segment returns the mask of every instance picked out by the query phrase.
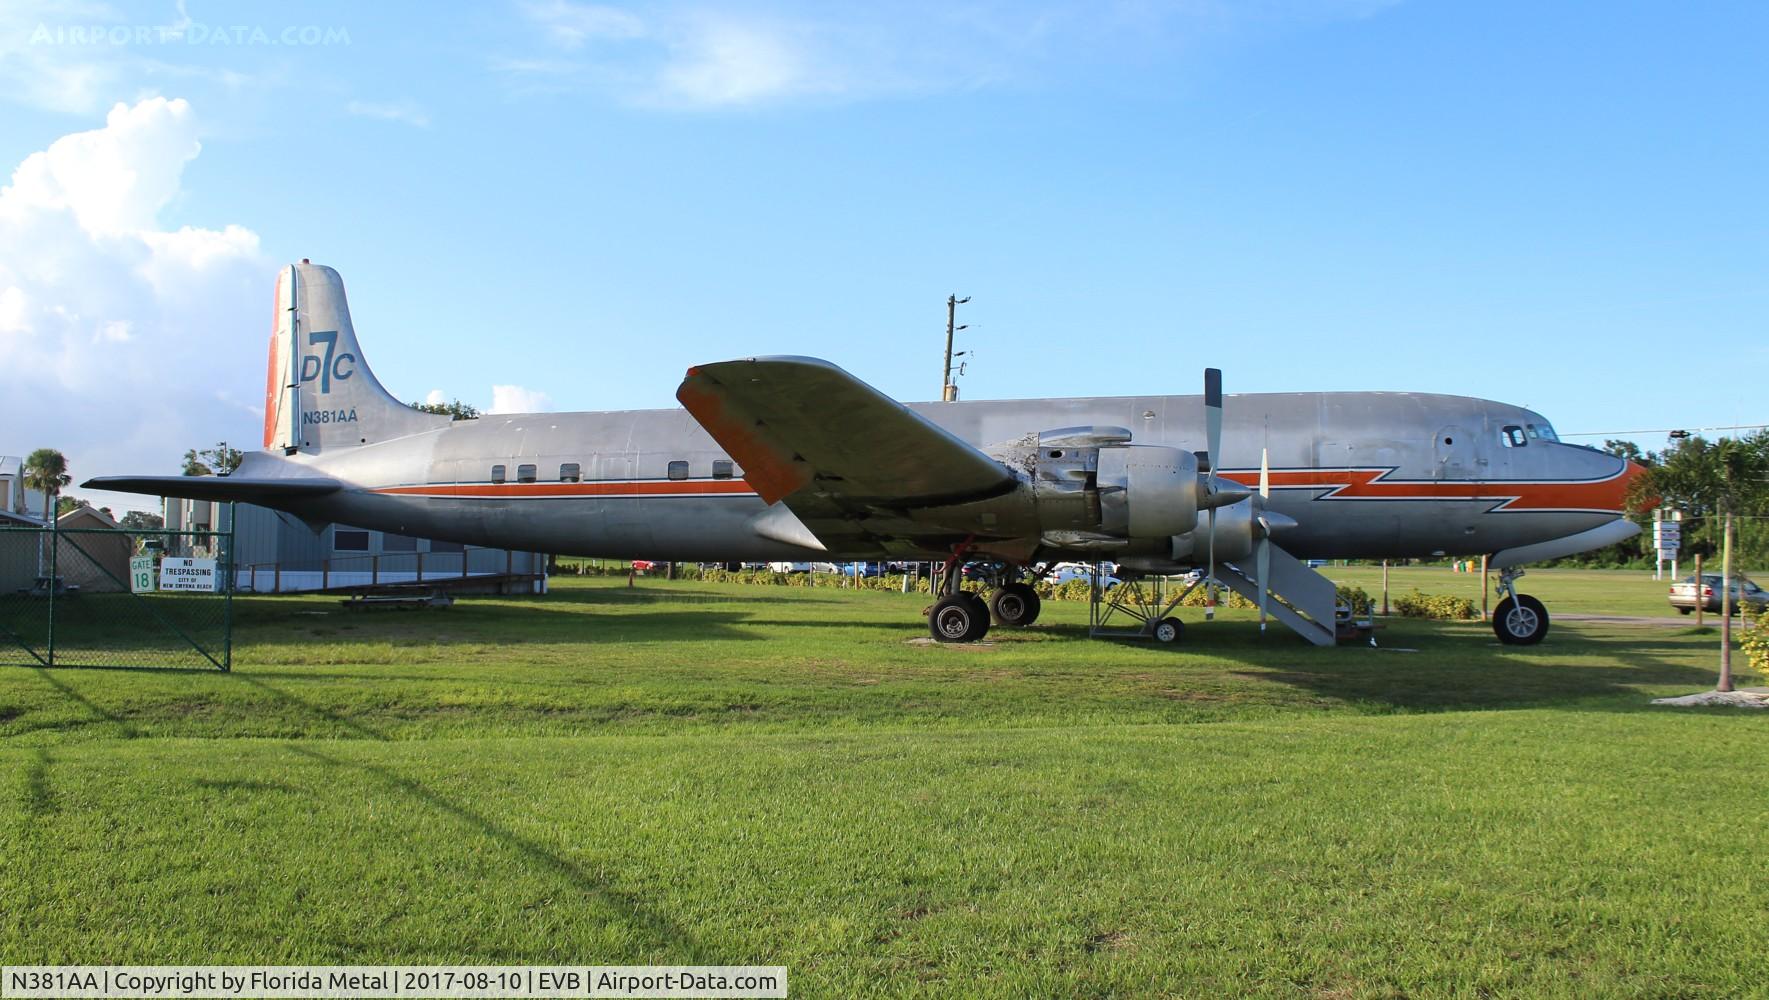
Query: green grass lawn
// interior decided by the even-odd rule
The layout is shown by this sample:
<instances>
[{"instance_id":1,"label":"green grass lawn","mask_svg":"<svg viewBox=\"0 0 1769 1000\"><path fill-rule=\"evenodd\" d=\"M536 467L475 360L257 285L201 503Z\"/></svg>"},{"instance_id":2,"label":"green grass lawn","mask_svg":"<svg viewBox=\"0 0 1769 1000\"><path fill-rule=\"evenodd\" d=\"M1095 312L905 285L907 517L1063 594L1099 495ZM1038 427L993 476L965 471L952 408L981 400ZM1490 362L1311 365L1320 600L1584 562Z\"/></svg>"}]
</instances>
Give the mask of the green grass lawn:
<instances>
[{"instance_id":1,"label":"green grass lawn","mask_svg":"<svg viewBox=\"0 0 1769 1000\"><path fill-rule=\"evenodd\" d=\"M1667 567L1665 579L1655 582L1651 570L1608 570L1530 569L1517 583L1518 591L1536 596L1547 605L1551 617L1557 613L1668 617L1680 617L1667 601L1671 578ZM1409 566L1390 568L1390 597L1416 589L1427 594L1445 594L1467 597L1479 606L1481 598L1480 573L1456 573L1442 566ZM1337 583L1361 586L1379 602L1382 574L1380 566L1350 566L1330 565L1319 570ZM1693 574L1693 563L1679 565L1679 578ZM1718 572L1718 567L1706 566L1704 572ZM1718 619L1714 614L1707 615L1710 624ZM1490 604L1496 606L1497 597L1491 597Z\"/></svg>"},{"instance_id":2,"label":"green grass lawn","mask_svg":"<svg viewBox=\"0 0 1769 1000\"><path fill-rule=\"evenodd\" d=\"M1384 648L1314 649L1281 632L1260 639L1244 611L1204 625L1193 608L1183 648L1086 640L1084 604L1047 604L1046 625L973 649L918 644L922 598L884 593L594 579L562 582L548 598L465 600L446 612L345 615L331 599L263 597L237 601L236 673L0 668L0 961L16 963L674 962L788 965L794 995L1747 996L1769 983L1769 876L1763 875L1769 718L1740 711L1651 709L1649 698L1711 687L1718 653L1712 632L1561 623L1539 648L1498 647L1486 625L1396 621L1379 634ZM1524 582L1555 610L1651 596L1626 575L1539 573Z\"/></svg>"}]
</instances>

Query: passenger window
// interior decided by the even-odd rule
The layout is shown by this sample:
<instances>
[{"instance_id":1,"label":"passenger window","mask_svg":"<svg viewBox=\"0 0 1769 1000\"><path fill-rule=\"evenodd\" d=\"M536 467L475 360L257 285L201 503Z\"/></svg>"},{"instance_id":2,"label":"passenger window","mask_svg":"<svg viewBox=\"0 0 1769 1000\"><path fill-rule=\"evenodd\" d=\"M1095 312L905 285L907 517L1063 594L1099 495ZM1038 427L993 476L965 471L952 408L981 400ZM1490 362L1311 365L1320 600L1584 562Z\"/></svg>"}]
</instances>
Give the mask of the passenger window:
<instances>
[{"instance_id":1,"label":"passenger window","mask_svg":"<svg viewBox=\"0 0 1769 1000\"><path fill-rule=\"evenodd\" d=\"M503 484L506 480L506 466L500 464L491 467L491 482L495 484Z\"/></svg>"},{"instance_id":2,"label":"passenger window","mask_svg":"<svg viewBox=\"0 0 1769 1000\"><path fill-rule=\"evenodd\" d=\"M532 464L522 464L518 466L517 473L518 482L523 483L534 483L537 479L537 467Z\"/></svg>"},{"instance_id":3,"label":"passenger window","mask_svg":"<svg viewBox=\"0 0 1769 1000\"><path fill-rule=\"evenodd\" d=\"M1515 425L1503 427L1501 434L1502 444L1506 447L1522 447L1527 445L1528 441L1523 428Z\"/></svg>"},{"instance_id":4,"label":"passenger window","mask_svg":"<svg viewBox=\"0 0 1769 1000\"><path fill-rule=\"evenodd\" d=\"M732 462L728 460L715 460L712 464L712 477L716 480L727 480L733 478L734 466Z\"/></svg>"},{"instance_id":5,"label":"passenger window","mask_svg":"<svg viewBox=\"0 0 1769 1000\"><path fill-rule=\"evenodd\" d=\"M668 463L668 478L672 480L686 480L689 476L689 463L685 461L677 460Z\"/></svg>"},{"instance_id":6,"label":"passenger window","mask_svg":"<svg viewBox=\"0 0 1769 1000\"><path fill-rule=\"evenodd\" d=\"M559 475L559 480L562 482L573 483L581 481L580 463L565 463L560 466Z\"/></svg>"}]
</instances>

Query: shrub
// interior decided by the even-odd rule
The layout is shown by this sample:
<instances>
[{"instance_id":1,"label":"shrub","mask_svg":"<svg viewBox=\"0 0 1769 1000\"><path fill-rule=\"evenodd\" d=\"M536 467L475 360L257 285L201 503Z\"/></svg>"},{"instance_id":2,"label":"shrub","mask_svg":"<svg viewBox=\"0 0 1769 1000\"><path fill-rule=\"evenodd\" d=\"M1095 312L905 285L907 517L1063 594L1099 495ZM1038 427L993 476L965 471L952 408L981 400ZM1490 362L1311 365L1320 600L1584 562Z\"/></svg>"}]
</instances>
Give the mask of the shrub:
<instances>
[{"instance_id":1,"label":"shrub","mask_svg":"<svg viewBox=\"0 0 1769 1000\"><path fill-rule=\"evenodd\" d=\"M1740 632L1740 643L1747 655L1753 671L1761 677L1769 678L1769 621L1760 616L1755 625Z\"/></svg>"},{"instance_id":2,"label":"shrub","mask_svg":"<svg viewBox=\"0 0 1769 1000\"><path fill-rule=\"evenodd\" d=\"M1336 604L1348 605L1354 615L1371 612L1373 605L1370 595L1361 587L1346 585L1337 585L1335 589L1336 597Z\"/></svg>"},{"instance_id":3,"label":"shrub","mask_svg":"<svg viewBox=\"0 0 1769 1000\"><path fill-rule=\"evenodd\" d=\"M1424 594L1415 589L1411 592L1394 598L1391 603L1394 611L1405 617L1456 620L1473 620L1479 618L1479 612L1472 599L1457 596Z\"/></svg>"}]
</instances>

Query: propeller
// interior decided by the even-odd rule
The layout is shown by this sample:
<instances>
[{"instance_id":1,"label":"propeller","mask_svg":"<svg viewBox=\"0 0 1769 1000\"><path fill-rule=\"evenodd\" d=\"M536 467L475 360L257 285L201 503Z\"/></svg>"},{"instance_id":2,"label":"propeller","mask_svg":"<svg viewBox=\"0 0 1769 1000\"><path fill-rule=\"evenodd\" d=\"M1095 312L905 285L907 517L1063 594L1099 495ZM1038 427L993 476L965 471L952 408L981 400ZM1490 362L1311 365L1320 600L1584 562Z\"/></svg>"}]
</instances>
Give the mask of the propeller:
<instances>
[{"instance_id":1,"label":"propeller","mask_svg":"<svg viewBox=\"0 0 1769 1000\"><path fill-rule=\"evenodd\" d=\"M1222 372L1218 369L1208 367L1205 371L1205 408L1209 470L1207 490L1213 501L1218 489L1218 471L1223 419ZM1216 508L1214 502L1208 512L1209 565L1206 581L1206 599L1205 612L1206 620L1214 620L1217 589L1215 564Z\"/></svg>"}]
</instances>

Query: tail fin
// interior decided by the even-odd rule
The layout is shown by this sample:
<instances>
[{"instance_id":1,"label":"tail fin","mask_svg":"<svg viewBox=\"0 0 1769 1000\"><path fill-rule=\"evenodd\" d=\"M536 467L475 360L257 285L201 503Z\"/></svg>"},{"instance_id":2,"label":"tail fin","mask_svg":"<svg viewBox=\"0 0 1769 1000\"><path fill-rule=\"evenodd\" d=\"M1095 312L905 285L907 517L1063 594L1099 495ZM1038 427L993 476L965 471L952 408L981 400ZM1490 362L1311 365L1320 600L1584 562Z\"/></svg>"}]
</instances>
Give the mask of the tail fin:
<instances>
[{"instance_id":1,"label":"tail fin","mask_svg":"<svg viewBox=\"0 0 1769 1000\"><path fill-rule=\"evenodd\" d=\"M264 449L315 454L397 438L448 424L450 417L417 411L389 394L374 377L365 360L351 322L342 279L335 269L305 262L284 268L277 281L273 330L270 344L265 405Z\"/></svg>"}]
</instances>

